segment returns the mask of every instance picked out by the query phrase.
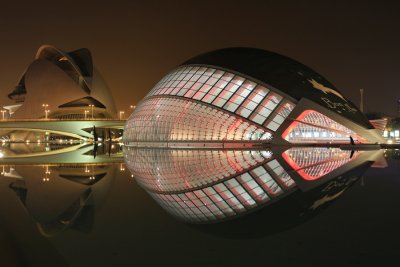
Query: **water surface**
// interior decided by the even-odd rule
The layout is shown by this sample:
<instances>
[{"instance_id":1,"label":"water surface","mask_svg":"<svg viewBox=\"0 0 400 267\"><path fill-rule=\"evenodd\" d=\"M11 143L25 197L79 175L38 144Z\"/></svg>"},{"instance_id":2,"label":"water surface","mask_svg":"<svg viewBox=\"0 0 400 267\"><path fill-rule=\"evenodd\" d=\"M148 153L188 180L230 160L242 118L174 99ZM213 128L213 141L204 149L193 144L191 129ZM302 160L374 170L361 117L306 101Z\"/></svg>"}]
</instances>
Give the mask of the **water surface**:
<instances>
[{"instance_id":1,"label":"water surface","mask_svg":"<svg viewBox=\"0 0 400 267\"><path fill-rule=\"evenodd\" d=\"M97 148L95 154L92 146L83 146L65 158L58 153L51 156L39 155L24 158L6 157L2 159L0 182L0 238L3 265L62 266L125 266L129 265L150 266L160 265L169 266L239 266L248 265L309 266L361 266L386 264L396 259L400 247L399 212L400 208L399 151L380 151L386 157L387 167L383 159L360 161L351 169L320 183L315 179L313 185L305 193L300 189L287 196L246 215L220 223L206 224L187 224L168 213L148 194L139 177L133 177L126 165L120 148ZM161 159L166 167L166 159L175 160L153 150L151 165L158 164ZM316 154L317 150L292 151L287 152L298 157L308 157ZM314 178L319 175L299 166L304 173ZM355 161L365 156L361 153L350 160L347 156L343 161ZM150 166L146 166L149 173L156 173ZM281 156L277 153L272 153L272 157ZM130 165L132 157L126 159ZM294 171L286 169L289 175ZM127 153L125 157L135 155ZM300 166L303 161L296 161ZM329 173L335 172L333 167Z\"/></svg>"}]
</instances>

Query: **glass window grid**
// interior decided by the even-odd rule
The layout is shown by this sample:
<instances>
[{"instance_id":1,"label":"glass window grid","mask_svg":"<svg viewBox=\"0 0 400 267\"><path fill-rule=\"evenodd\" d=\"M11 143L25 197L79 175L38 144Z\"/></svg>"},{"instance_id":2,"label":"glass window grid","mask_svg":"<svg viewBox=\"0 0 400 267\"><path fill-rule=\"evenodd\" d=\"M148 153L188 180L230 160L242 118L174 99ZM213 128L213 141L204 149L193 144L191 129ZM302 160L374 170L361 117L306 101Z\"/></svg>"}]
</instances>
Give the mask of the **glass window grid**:
<instances>
[{"instance_id":1,"label":"glass window grid","mask_svg":"<svg viewBox=\"0 0 400 267\"><path fill-rule=\"evenodd\" d=\"M227 203L238 213L241 213L245 211L246 210L244 206L241 203L234 195L223 183L220 183L215 185L214 184L213 188L225 201Z\"/></svg>"},{"instance_id":2,"label":"glass window grid","mask_svg":"<svg viewBox=\"0 0 400 267\"><path fill-rule=\"evenodd\" d=\"M195 102L174 98L150 98L140 104L133 115L129 119L125 128L124 139L130 142L174 141L185 141L192 140L196 141L249 140L262 140L273 136L261 128L257 128L256 126L222 111Z\"/></svg>"},{"instance_id":3,"label":"glass window grid","mask_svg":"<svg viewBox=\"0 0 400 267\"><path fill-rule=\"evenodd\" d=\"M267 164L266 162L267 168L268 168L275 174L278 181L280 181L281 182L279 183L287 188L291 188L295 186L295 182L294 181L278 162L275 158L274 160L270 161Z\"/></svg>"},{"instance_id":4,"label":"glass window grid","mask_svg":"<svg viewBox=\"0 0 400 267\"><path fill-rule=\"evenodd\" d=\"M213 202L225 215L226 216L233 216L237 214L228 203L226 203L222 197L211 187L210 187L202 189L202 190L209 198L209 199L213 201Z\"/></svg>"},{"instance_id":5,"label":"glass window grid","mask_svg":"<svg viewBox=\"0 0 400 267\"><path fill-rule=\"evenodd\" d=\"M296 123L295 127L283 138L291 143L306 142L323 142L338 141L347 142L350 135L357 141L364 142L365 140L360 136L353 131L349 129L341 124L318 112L313 110L306 110L298 117L297 121L292 123Z\"/></svg>"},{"instance_id":6,"label":"glass window grid","mask_svg":"<svg viewBox=\"0 0 400 267\"><path fill-rule=\"evenodd\" d=\"M259 124L263 125L266 120L270 115L278 104L281 99L281 96L277 97L277 95L273 93L269 93L264 99L251 114L249 118L251 120Z\"/></svg>"},{"instance_id":7,"label":"glass window grid","mask_svg":"<svg viewBox=\"0 0 400 267\"><path fill-rule=\"evenodd\" d=\"M238 150L233 151L211 150L180 150L158 149L146 149L124 148L126 157L127 166L136 177L141 177L136 180L141 186L152 191L172 192L186 190L205 186L236 175L241 172L245 171L270 159L271 153L266 154L267 158L264 157L261 152L251 151L253 152Z\"/></svg>"},{"instance_id":8,"label":"glass window grid","mask_svg":"<svg viewBox=\"0 0 400 267\"><path fill-rule=\"evenodd\" d=\"M294 161L297 165L296 169L300 169L310 177L313 179L319 178L329 173L347 163L351 160L350 155L351 151L344 151L339 148L315 148L315 152L308 148L304 148L304 151L297 148L291 148L284 152L284 153ZM357 153L353 158L357 157Z\"/></svg>"},{"instance_id":9,"label":"glass window grid","mask_svg":"<svg viewBox=\"0 0 400 267\"><path fill-rule=\"evenodd\" d=\"M245 173L236 178L246 190L253 198L257 203L264 203L270 200L270 199L268 195L253 178L249 173Z\"/></svg>"},{"instance_id":10,"label":"glass window grid","mask_svg":"<svg viewBox=\"0 0 400 267\"><path fill-rule=\"evenodd\" d=\"M277 196L283 192L281 188L278 184L273 178L267 171L264 167L260 166L249 172L261 186L268 194L268 195L272 197Z\"/></svg>"},{"instance_id":11,"label":"glass window grid","mask_svg":"<svg viewBox=\"0 0 400 267\"><path fill-rule=\"evenodd\" d=\"M214 216L213 212L201 201L198 198L193 192L186 192L185 194L186 196L194 206L195 207L208 219L214 220L215 218L216 220L216 216ZM192 206L191 208L193 208Z\"/></svg>"},{"instance_id":12,"label":"glass window grid","mask_svg":"<svg viewBox=\"0 0 400 267\"><path fill-rule=\"evenodd\" d=\"M282 99L280 95L264 87L244 78L224 71L206 67L202 74L200 70L205 67L197 69L195 74L188 80L188 76L184 76L180 73L189 71L187 65L176 70L171 74L168 75L168 79L164 82L156 85L157 90L152 90L147 96L168 94L182 96L214 105L230 112L233 112L242 117L248 118L254 122L262 125L273 112L277 105ZM283 116L280 114L275 116L274 120L269 120L269 130L277 129L281 123L282 119L286 118L287 114ZM270 100L262 102L267 96L267 94L271 94L273 101ZM169 89L162 89L163 85ZM217 72L219 75L212 75ZM182 80L186 81L184 84Z\"/></svg>"},{"instance_id":13,"label":"glass window grid","mask_svg":"<svg viewBox=\"0 0 400 267\"><path fill-rule=\"evenodd\" d=\"M197 222L201 222L218 220L237 215L267 202L277 195L276 193L271 194L270 189L267 190L263 189L253 176L260 177L267 173L266 169L260 166L254 172L250 171L228 180L212 186L190 192L169 195L163 194L151 193L152 197L154 194L161 206L171 213L182 219ZM281 166L276 162L271 162L270 166L275 169Z\"/></svg>"},{"instance_id":14,"label":"glass window grid","mask_svg":"<svg viewBox=\"0 0 400 267\"><path fill-rule=\"evenodd\" d=\"M216 206L208 196L201 190L197 190L193 192L203 204L208 207L211 212L216 218L221 219L226 217L226 216L220 208Z\"/></svg>"},{"instance_id":15,"label":"glass window grid","mask_svg":"<svg viewBox=\"0 0 400 267\"><path fill-rule=\"evenodd\" d=\"M260 162L266 166L261 166L248 170L244 173L237 176L208 187L176 194L169 194L165 191L165 187L161 187L162 194L149 191L158 197L154 197L166 211L176 216L185 220L196 222L204 222L217 220L232 216L246 211L267 202L285 191L285 189L279 190L277 182L274 190L274 183L273 179L278 179L276 176L268 175L272 181L267 181L264 176L274 171L278 172L280 165L275 159L266 163ZM263 154L271 157L272 153L263 153L260 151L201 151L179 150L162 150L154 152L153 149L129 149L127 154L127 165L129 169L133 168L137 173L133 172L136 177L138 182L142 185L142 180L157 180L160 174L168 180L176 179L176 173L181 171L182 165L175 166L174 161L169 158L170 154L177 154L181 159L185 159L190 167L184 176L193 174L202 177L207 173L211 176L215 175L209 171L217 168L209 165L210 153L214 154L216 158L223 157L230 159L226 161L214 160L218 166L228 164L233 169L241 170L241 166L237 166L231 162L240 160L243 164L246 160L256 164L263 159ZM146 155L144 162L153 163L143 167L142 161L135 157L132 157L132 150L135 154ZM202 166L193 166L199 161L195 159L204 159ZM142 172L135 169L142 167ZM202 184L206 186L206 184L198 182L197 185ZM190 190L189 186L183 190ZM154 182L155 185L160 186L160 184ZM149 159L148 154L153 155ZM203 155L199 157L199 152ZM137 166L132 166L132 164L137 164Z\"/></svg>"},{"instance_id":16,"label":"glass window grid","mask_svg":"<svg viewBox=\"0 0 400 267\"><path fill-rule=\"evenodd\" d=\"M236 196L239 200L246 208L250 208L255 206L256 204L256 202L254 200L246 191L237 181L236 179L231 179L224 182L225 186L229 189L232 194Z\"/></svg>"}]
</instances>

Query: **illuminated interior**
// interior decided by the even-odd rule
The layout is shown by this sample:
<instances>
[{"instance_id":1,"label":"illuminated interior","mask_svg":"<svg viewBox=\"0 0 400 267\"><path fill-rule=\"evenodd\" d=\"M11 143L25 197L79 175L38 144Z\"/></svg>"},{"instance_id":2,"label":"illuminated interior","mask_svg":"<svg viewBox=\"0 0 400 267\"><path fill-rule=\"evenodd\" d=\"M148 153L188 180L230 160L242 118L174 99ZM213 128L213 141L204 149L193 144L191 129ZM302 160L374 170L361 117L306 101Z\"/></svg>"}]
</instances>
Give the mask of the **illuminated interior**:
<instances>
[{"instance_id":1,"label":"illuminated interior","mask_svg":"<svg viewBox=\"0 0 400 267\"><path fill-rule=\"evenodd\" d=\"M285 151L282 155L286 161L300 176L306 180L316 180L328 174L338 168L342 166L358 156L360 152L355 153L351 159L350 157L351 151L341 150L340 148L314 147L301 148L297 147L293 147Z\"/></svg>"},{"instance_id":2,"label":"illuminated interior","mask_svg":"<svg viewBox=\"0 0 400 267\"><path fill-rule=\"evenodd\" d=\"M220 150L185 150L124 148L127 166L137 179L138 182L165 210L183 220L193 222L208 222L227 218L244 213L253 208L270 203L279 196L283 195L296 186L295 182L276 160L272 158L272 154L269 150L255 151L236 150L232 151Z\"/></svg>"},{"instance_id":3,"label":"illuminated interior","mask_svg":"<svg viewBox=\"0 0 400 267\"><path fill-rule=\"evenodd\" d=\"M242 76L213 68L196 66L182 66L168 74L157 84L137 107L135 111L128 120L124 132L124 143L132 142L188 141L227 141L270 140L273 132L277 130L294 107L293 103L285 99L277 93L249 79Z\"/></svg>"},{"instance_id":4,"label":"illuminated interior","mask_svg":"<svg viewBox=\"0 0 400 267\"><path fill-rule=\"evenodd\" d=\"M365 143L365 139L359 136L353 131L318 112L313 110L306 110L301 113L285 131L282 135L284 139L292 143L305 143L309 142L314 143L318 143L341 142L348 143L350 136L357 142Z\"/></svg>"}]
</instances>

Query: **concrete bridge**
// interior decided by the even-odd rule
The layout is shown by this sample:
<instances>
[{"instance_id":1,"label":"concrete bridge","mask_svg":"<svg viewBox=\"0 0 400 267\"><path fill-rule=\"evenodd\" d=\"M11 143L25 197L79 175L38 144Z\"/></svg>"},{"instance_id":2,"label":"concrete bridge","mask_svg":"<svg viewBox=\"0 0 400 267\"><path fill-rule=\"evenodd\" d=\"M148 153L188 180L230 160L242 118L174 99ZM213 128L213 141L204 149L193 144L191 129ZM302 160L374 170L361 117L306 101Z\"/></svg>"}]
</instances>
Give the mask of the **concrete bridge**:
<instances>
[{"instance_id":1,"label":"concrete bridge","mask_svg":"<svg viewBox=\"0 0 400 267\"><path fill-rule=\"evenodd\" d=\"M0 120L0 129L18 130L35 131L48 132L72 137L80 139L92 139L95 137L90 133L93 127L107 129L123 129L126 120L102 119L97 119L69 120L61 119L63 120L55 119L19 119L17 120L9 119L6 120Z\"/></svg>"}]
</instances>

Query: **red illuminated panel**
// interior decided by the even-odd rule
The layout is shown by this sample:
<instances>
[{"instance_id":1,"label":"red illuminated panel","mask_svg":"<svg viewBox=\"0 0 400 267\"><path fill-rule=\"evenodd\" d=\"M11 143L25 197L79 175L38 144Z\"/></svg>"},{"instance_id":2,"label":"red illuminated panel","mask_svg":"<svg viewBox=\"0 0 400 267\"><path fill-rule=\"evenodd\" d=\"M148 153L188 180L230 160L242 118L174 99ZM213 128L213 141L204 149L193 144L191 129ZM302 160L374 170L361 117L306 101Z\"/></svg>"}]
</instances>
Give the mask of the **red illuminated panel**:
<instances>
[{"instance_id":1,"label":"red illuminated panel","mask_svg":"<svg viewBox=\"0 0 400 267\"><path fill-rule=\"evenodd\" d=\"M359 156L360 152L356 152L350 160L350 155L351 151L344 151L339 148L291 148L284 152L282 156L289 165L303 178L310 181L318 179L328 174L338 168Z\"/></svg>"},{"instance_id":2,"label":"red illuminated panel","mask_svg":"<svg viewBox=\"0 0 400 267\"><path fill-rule=\"evenodd\" d=\"M379 130L382 135L386 127L388 121L387 118L382 118L384 119L369 120L369 121L373 126L375 129Z\"/></svg>"},{"instance_id":3,"label":"red illuminated panel","mask_svg":"<svg viewBox=\"0 0 400 267\"><path fill-rule=\"evenodd\" d=\"M281 137L292 143L320 143L335 142L340 143L349 142L349 137L352 136L354 140L361 143L365 143L367 141L353 131L320 113L313 110L304 110L283 133Z\"/></svg>"}]
</instances>

